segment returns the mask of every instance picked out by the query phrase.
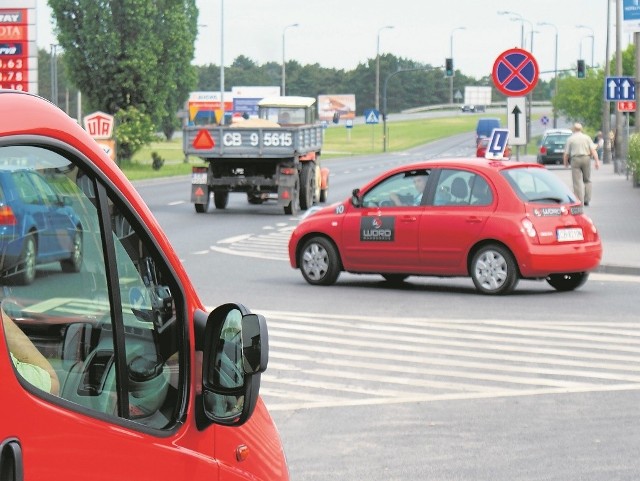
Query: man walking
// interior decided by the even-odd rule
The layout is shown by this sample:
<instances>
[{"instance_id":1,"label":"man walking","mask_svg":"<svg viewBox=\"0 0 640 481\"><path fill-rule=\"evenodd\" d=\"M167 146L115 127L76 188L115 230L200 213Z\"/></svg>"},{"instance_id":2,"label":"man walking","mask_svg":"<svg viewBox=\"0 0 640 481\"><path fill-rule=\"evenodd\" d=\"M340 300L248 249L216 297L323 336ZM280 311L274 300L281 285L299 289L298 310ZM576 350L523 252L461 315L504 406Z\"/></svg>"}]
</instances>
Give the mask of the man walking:
<instances>
[{"instance_id":1,"label":"man walking","mask_svg":"<svg viewBox=\"0 0 640 481\"><path fill-rule=\"evenodd\" d=\"M565 167L571 166L573 190L576 195L585 206L588 206L591 200L591 194L592 188L590 174L591 176L591 158L595 158L595 168L599 170L600 162L597 150L590 137L583 133L583 126L579 123L575 123L572 129L573 133L567 140L563 157Z\"/></svg>"}]
</instances>

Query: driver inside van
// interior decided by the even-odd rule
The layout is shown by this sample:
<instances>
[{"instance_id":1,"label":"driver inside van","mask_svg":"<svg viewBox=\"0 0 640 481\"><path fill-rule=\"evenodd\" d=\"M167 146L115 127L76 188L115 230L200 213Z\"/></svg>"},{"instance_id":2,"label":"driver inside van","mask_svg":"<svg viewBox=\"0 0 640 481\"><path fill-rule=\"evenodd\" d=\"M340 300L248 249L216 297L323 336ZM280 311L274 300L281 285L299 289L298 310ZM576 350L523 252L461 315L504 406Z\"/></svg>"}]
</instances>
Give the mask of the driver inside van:
<instances>
[{"instance_id":1,"label":"driver inside van","mask_svg":"<svg viewBox=\"0 0 640 481\"><path fill-rule=\"evenodd\" d=\"M0 304L0 311L12 362L20 376L36 387L51 394L58 395L59 389L59 383L57 375L55 371L49 362L35 346L27 336L6 313Z\"/></svg>"}]
</instances>

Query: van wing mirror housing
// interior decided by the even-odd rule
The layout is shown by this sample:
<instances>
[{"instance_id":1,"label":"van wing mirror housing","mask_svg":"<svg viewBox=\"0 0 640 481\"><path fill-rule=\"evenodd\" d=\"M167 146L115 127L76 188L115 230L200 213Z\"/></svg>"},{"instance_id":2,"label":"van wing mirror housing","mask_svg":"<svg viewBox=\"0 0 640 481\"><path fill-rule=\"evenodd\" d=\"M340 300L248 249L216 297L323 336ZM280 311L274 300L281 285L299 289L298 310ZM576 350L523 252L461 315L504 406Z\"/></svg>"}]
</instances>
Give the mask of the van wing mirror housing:
<instances>
[{"instance_id":1,"label":"van wing mirror housing","mask_svg":"<svg viewBox=\"0 0 640 481\"><path fill-rule=\"evenodd\" d=\"M198 396L197 424L200 430L213 423L228 426L240 426L251 417L258 401L261 373L266 370L268 362L268 334L266 321L263 316L251 313L243 304L230 303L218 307L208 316L204 338L202 368L202 391Z\"/></svg>"}]
</instances>

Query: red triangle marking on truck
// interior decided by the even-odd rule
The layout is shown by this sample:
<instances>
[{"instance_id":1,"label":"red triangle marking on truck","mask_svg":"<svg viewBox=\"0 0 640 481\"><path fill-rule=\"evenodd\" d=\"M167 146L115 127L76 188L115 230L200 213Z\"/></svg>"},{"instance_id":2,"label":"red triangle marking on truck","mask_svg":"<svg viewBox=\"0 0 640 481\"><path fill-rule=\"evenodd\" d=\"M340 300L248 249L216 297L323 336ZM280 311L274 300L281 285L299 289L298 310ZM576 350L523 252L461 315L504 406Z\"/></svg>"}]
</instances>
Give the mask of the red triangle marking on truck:
<instances>
[{"instance_id":1,"label":"red triangle marking on truck","mask_svg":"<svg viewBox=\"0 0 640 481\"><path fill-rule=\"evenodd\" d=\"M215 144L213 139L210 134L206 129L203 129L198 132L192 144L195 149L200 149L205 150L212 149Z\"/></svg>"},{"instance_id":2,"label":"red triangle marking on truck","mask_svg":"<svg viewBox=\"0 0 640 481\"><path fill-rule=\"evenodd\" d=\"M204 192L202 188L197 188L195 191L195 195L197 196L201 196L204 195Z\"/></svg>"}]
</instances>

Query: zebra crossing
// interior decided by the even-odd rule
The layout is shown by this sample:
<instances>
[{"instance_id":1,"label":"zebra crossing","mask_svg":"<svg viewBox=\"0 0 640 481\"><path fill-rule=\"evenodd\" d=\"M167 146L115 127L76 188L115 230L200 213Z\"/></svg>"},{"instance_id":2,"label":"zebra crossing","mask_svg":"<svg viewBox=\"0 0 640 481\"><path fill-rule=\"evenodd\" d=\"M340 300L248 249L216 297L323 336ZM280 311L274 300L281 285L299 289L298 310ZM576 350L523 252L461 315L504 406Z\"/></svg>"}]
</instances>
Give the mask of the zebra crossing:
<instances>
[{"instance_id":1,"label":"zebra crossing","mask_svg":"<svg viewBox=\"0 0 640 481\"><path fill-rule=\"evenodd\" d=\"M237 236L220 240L214 245L210 246L210 250L225 254L242 256L281 261L288 261L288 241L295 224L291 224L283 222L272 226L268 226L264 228L265 232L260 234L249 234Z\"/></svg>"},{"instance_id":2,"label":"zebra crossing","mask_svg":"<svg viewBox=\"0 0 640 481\"><path fill-rule=\"evenodd\" d=\"M259 311L267 317L270 335L270 359L268 368L262 377L261 393L270 410L290 410L329 407L555 394L620 390L640 390L640 323L586 323L567 321L472 320L357 316L268 311Z\"/></svg>"}]
</instances>

